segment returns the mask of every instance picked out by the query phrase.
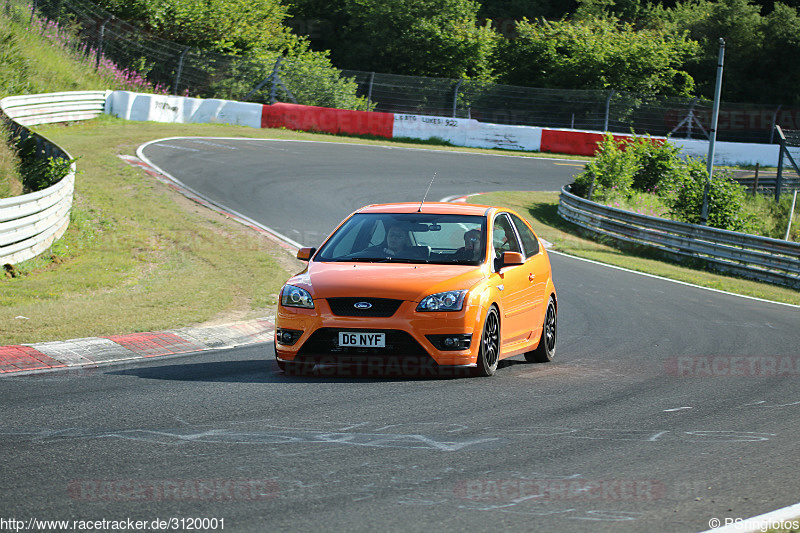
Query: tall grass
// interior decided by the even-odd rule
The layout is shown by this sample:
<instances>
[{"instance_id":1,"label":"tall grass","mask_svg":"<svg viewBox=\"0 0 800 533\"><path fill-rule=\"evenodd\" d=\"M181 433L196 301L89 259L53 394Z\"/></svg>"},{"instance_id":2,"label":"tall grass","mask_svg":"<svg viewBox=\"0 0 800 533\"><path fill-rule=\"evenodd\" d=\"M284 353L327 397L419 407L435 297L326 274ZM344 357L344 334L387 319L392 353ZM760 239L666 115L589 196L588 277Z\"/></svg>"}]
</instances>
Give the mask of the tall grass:
<instances>
[{"instance_id":1,"label":"tall grass","mask_svg":"<svg viewBox=\"0 0 800 533\"><path fill-rule=\"evenodd\" d=\"M30 18L30 6L18 6L7 3L0 11L0 98L14 95L83 90L124 90L160 93L166 92L163 86L154 86L140 73L135 70L121 67L101 55L98 63L96 51L80 42L75 28L66 27L36 16ZM20 195L23 191L16 148L0 141L0 198ZM0 140L9 139L8 132L0 126Z\"/></svg>"}]
</instances>

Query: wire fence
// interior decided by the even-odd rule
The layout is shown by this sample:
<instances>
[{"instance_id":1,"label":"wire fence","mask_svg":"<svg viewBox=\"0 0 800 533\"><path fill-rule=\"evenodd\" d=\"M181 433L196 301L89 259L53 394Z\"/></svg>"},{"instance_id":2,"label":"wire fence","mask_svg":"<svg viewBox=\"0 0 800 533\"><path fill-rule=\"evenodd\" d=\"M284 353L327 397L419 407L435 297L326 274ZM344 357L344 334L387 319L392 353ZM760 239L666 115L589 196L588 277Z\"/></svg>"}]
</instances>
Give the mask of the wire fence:
<instances>
[{"instance_id":1,"label":"wire fence","mask_svg":"<svg viewBox=\"0 0 800 533\"><path fill-rule=\"evenodd\" d=\"M321 106L474 119L490 123L642 134L701 139L708 139L712 112L712 102L697 98L676 98L608 90L572 90L529 88L468 80L418 77L358 71L330 69L324 72L297 61L272 57L257 61L200 50L160 39L127 22L116 19L111 14L86 0L35 0L25 3L20 0L5 0L7 14L12 12L11 6L26 6L31 17L40 16L72 27L77 33L85 53L96 56L98 62L106 58L146 76L154 88L171 94L270 103L279 101ZM723 103L720 107L717 135L719 141L777 143L775 125L787 130L800 130L800 110L779 105Z\"/></svg>"}]
</instances>

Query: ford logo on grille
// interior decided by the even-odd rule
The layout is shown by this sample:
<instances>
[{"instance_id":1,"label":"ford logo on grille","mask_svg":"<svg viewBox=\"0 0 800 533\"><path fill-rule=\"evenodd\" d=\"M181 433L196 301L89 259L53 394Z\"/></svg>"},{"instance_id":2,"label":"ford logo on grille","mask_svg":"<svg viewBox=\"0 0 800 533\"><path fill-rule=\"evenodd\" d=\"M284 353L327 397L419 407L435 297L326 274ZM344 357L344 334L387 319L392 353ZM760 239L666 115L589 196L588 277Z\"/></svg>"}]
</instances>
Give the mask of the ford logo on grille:
<instances>
[{"instance_id":1,"label":"ford logo on grille","mask_svg":"<svg viewBox=\"0 0 800 533\"><path fill-rule=\"evenodd\" d=\"M362 301L363 302L358 302L354 304L354 308L364 310L369 309L373 307L372 304L368 302Z\"/></svg>"}]
</instances>

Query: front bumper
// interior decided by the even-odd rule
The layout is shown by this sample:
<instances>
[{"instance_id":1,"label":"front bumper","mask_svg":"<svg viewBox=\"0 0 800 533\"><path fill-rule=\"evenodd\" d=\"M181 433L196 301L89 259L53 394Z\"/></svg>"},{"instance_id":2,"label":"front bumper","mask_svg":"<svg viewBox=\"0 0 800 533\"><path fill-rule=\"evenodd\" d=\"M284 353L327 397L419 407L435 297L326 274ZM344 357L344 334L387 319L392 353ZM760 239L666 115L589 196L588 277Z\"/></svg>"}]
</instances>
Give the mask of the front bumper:
<instances>
[{"instance_id":1,"label":"front bumper","mask_svg":"<svg viewBox=\"0 0 800 533\"><path fill-rule=\"evenodd\" d=\"M460 312L417 312L415 302L402 301L397 311L388 317L348 317L335 315L325 299L315 300L315 309L291 308L279 306L276 318L276 357L283 362L304 362L321 364L348 364L360 360L375 365L411 365L415 362L423 366L433 364L437 366L475 366L479 345L480 320L484 313L480 306L465 305ZM386 346L382 348L348 348L337 345L339 331L358 332L382 332L386 334ZM441 336L452 336L462 339L461 344L452 343L451 349L439 349L445 347ZM468 343L468 348L462 349Z\"/></svg>"}]
</instances>

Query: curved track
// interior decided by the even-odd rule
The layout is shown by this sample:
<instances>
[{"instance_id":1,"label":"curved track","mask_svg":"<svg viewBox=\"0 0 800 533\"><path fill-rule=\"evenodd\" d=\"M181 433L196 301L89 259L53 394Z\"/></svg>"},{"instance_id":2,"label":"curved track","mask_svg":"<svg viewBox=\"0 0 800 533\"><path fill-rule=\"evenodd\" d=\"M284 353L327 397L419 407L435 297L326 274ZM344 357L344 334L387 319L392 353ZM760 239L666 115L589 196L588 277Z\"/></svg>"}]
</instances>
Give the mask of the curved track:
<instances>
[{"instance_id":1,"label":"curved track","mask_svg":"<svg viewBox=\"0 0 800 533\"><path fill-rule=\"evenodd\" d=\"M799 309L700 289L554 254L552 258L559 295L559 343L556 363L530 366L520 358L505 361L495 377L486 379L300 378L285 376L272 364L272 346L258 346L71 374L62 372L4 379L0 440L6 464L0 485L5 515L59 519L151 519L187 516L225 518L228 531L288 529L443 531L486 529L561 531L697 531L707 529L710 518L745 518L795 503L800 486L795 467L800 428L800 365L797 350ZM175 139L148 145L144 155L195 191L310 246L351 210L369 202L420 199L434 171L438 174L429 199L489 190L557 190L577 169L554 161L315 143ZM191 492L200 480L226 480L231 491ZM774 364L783 376L751 375Z\"/></svg>"}]
</instances>

